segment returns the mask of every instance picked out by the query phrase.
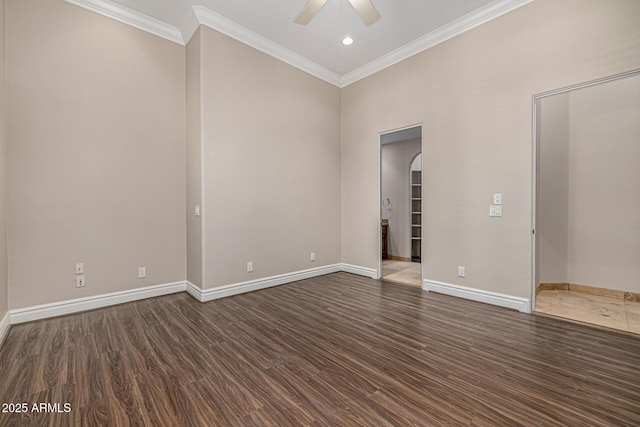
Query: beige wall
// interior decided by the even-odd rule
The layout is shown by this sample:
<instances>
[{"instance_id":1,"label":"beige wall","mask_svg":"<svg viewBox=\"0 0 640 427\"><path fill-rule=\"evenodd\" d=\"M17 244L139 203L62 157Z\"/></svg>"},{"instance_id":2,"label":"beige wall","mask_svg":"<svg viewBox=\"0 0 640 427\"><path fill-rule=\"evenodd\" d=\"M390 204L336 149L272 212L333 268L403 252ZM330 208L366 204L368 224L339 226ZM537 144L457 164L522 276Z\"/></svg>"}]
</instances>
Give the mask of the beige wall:
<instances>
[{"instance_id":1,"label":"beige wall","mask_svg":"<svg viewBox=\"0 0 640 427\"><path fill-rule=\"evenodd\" d=\"M531 95L640 67L640 3L635 0L539 0L341 90L212 30L202 29L186 48L58 0L8 0L6 7L8 102L8 200L8 215L10 309L188 279L205 289L340 262L376 269L379 256L378 133L423 122L423 201L428 208L422 216L428 238L423 245L425 278L523 297L531 295ZM503 218L488 218L488 207L493 193L503 193ZM75 289L74 263L85 262L87 287ZM2 272L8 269L0 252L0 313L3 305ZM147 266L147 279L136 279L137 266ZM457 265L466 265L466 279L456 277ZM193 216L193 207L198 201L203 211L199 220ZM246 273L246 261L254 261L254 273ZM316 251L317 262L309 262L309 252Z\"/></svg>"},{"instance_id":2,"label":"beige wall","mask_svg":"<svg viewBox=\"0 0 640 427\"><path fill-rule=\"evenodd\" d=\"M381 216L389 220L388 235L388 254L405 258L411 258L411 216L410 209L411 205L410 192L410 174L412 161L421 150L421 139L396 142L382 145L381 152L381 193L382 199L389 198L391 202L390 210L382 206Z\"/></svg>"},{"instance_id":3,"label":"beige wall","mask_svg":"<svg viewBox=\"0 0 640 427\"><path fill-rule=\"evenodd\" d=\"M204 194L204 287L211 288L340 262L340 153L339 128L340 120L339 89L252 48L208 28L201 28L203 88ZM254 261L254 273L246 273L247 261ZM309 256L313 250L316 254L316 262L310 262Z\"/></svg>"},{"instance_id":4,"label":"beige wall","mask_svg":"<svg viewBox=\"0 0 640 427\"><path fill-rule=\"evenodd\" d=\"M202 119L201 96L202 86L201 63L201 46L200 39L202 30L198 30L186 46L186 116L187 120L186 173L187 191L186 195L187 243L187 280L198 287L202 287L203 280L202 265L203 256L202 251L202 216L195 217L195 206L199 206L203 211L202 200Z\"/></svg>"},{"instance_id":5,"label":"beige wall","mask_svg":"<svg viewBox=\"0 0 640 427\"><path fill-rule=\"evenodd\" d=\"M5 0L0 0L0 320L4 317L8 309L8 277L7 246L6 223L7 202L6 191L7 166L6 151L7 142L6 121L5 51Z\"/></svg>"},{"instance_id":6,"label":"beige wall","mask_svg":"<svg viewBox=\"0 0 640 427\"><path fill-rule=\"evenodd\" d=\"M570 138L569 249L569 269L570 283L581 284L633 292L640 292L640 175L640 75L572 92L570 96Z\"/></svg>"},{"instance_id":7,"label":"beige wall","mask_svg":"<svg viewBox=\"0 0 640 427\"><path fill-rule=\"evenodd\" d=\"M429 279L522 297L531 297L531 287L532 95L565 86L634 69L640 68L640 26L636 23L640 12L640 2L633 0L538 0L345 88L341 93L342 213L342 261L376 269L378 255L377 136L379 132L423 122L423 202L426 207L423 216L424 233L428 236L423 245L423 276ZM492 193L503 194L503 217L490 219L488 211ZM466 266L466 278L461 279L456 276L458 264Z\"/></svg>"},{"instance_id":8,"label":"beige wall","mask_svg":"<svg viewBox=\"0 0 640 427\"><path fill-rule=\"evenodd\" d=\"M569 92L541 99L538 120L538 144L539 164L537 176L537 233L538 267L537 283L569 283L568 261L569 253L568 225L569 221L569 155L570 137Z\"/></svg>"},{"instance_id":9,"label":"beige wall","mask_svg":"<svg viewBox=\"0 0 640 427\"><path fill-rule=\"evenodd\" d=\"M185 56L183 47L60 0L9 0L7 4L7 46L9 149L9 279L10 309L183 280L186 275L185 186ZM74 267L75 262L85 263L86 288L76 289ZM137 279L138 266L147 266L147 278Z\"/></svg>"}]
</instances>

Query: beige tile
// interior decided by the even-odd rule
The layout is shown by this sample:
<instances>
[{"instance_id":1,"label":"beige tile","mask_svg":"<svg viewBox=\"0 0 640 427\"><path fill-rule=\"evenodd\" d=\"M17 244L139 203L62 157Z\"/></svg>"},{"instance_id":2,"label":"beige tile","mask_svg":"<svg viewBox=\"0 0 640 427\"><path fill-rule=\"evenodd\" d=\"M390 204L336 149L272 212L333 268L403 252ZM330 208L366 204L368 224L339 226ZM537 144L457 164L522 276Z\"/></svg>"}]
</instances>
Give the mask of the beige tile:
<instances>
[{"instance_id":1,"label":"beige tile","mask_svg":"<svg viewBox=\"0 0 640 427\"><path fill-rule=\"evenodd\" d=\"M406 264L410 264L409 263L400 261L388 260L383 260L382 265L383 271L383 275L387 273L391 273L400 271L406 268Z\"/></svg>"},{"instance_id":2,"label":"beige tile","mask_svg":"<svg viewBox=\"0 0 640 427\"><path fill-rule=\"evenodd\" d=\"M628 330L625 309L625 302L621 300L602 296L585 294L568 291L556 290L554 291L541 291L536 300L536 311L570 319L622 330Z\"/></svg>"},{"instance_id":3,"label":"beige tile","mask_svg":"<svg viewBox=\"0 0 640 427\"><path fill-rule=\"evenodd\" d=\"M640 293L630 292L625 292L624 299L628 301L631 301L640 302Z\"/></svg>"},{"instance_id":4,"label":"beige tile","mask_svg":"<svg viewBox=\"0 0 640 427\"><path fill-rule=\"evenodd\" d=\"M384 278L382 279L398 282L409 284L416 286L420 286L421 277L419 273L415 273L399 272L382 277Z\"/></svg>"},{"instance_id":5,"label":"beige tile","mask_svg":"<svg viewBox=\"0 0 640 427\"><path fill-rule=\"evenodd\" d=\"M569 284L567 283L540 283L539 285L539 289L542 290L569 290Z\"/></svg>"},{"instance_id":6,"label":"beige tile","mask_svg":"<svg viewBox=\"0 0 640 427\"><path fill-rule=\"evenodd\" d=\"M612 298L623 299L625 298L625 292L623 291L616 290L589 286L576 284L569 284L568 290L587 294L603 296Z\"/></svg>"},{"instance_id":7,"label":"beige tile","mask_svg":"<svg viewBox=\"0 0 640 427\"><path fill-rule=\"evenodd\" d=\"M625 301L625 308L627 320L627 324L629 332L640 334L640 301Z\"/></svg>"},{"instance_id":8,"label":"beige tile","mask_svg":"<svg viewBox=\"0 0 640 427\"><path fill-rule=\"evenodd\" d=\"M389 260L384 260L382 264L383 272L383 279L417 286L421 286L421 265L420 263Z\"/></svg>"}]
</instances>

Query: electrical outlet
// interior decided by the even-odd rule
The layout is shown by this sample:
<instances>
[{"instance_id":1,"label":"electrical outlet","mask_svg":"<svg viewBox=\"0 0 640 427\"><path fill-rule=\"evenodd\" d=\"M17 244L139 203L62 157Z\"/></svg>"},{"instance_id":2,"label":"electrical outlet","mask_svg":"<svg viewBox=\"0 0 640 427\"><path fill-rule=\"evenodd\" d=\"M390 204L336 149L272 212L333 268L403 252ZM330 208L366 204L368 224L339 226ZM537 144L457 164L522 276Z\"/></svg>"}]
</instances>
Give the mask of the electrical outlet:
<instances>
[{"instance_id":1,"label":"electrical outlet","mask_svg":"<svg viewBox=\"0 0 640 427\"><path fill-rule=\"evenodd\" d=\"M75 274L83 274L84 272L84 264L82 263L76 263L75 268Z\"/></svg>"},{"instance_id":2,"label":"electrical outlet","mask_svg":"<svg viewBox=\"0 0 640 427\"><path fill-rule=\"evenodd\" d=\"M311 252L310 255L310 261L313 262L317 259L316 258L315 252Z\"/></svg>"},{"instance_id":3,"label":"electrical outlet","mask_svg":"<svg viewBox=\"0 0 640 427\"><path fill-rule=\"evenodd\" d=\"M146 276L146 267L139 267L138 270L138 278L145 278Z\"/></svg>"},{"instance_id":4,"label":"electrical outlet","mask_svg":"<svg viewBox=\"0 0 640 427\"><path fill-rule=\"evenodd\" d=\"M85 276L81 275L82 276L76 276L76 286L77 288L84 287L85 285Z\"/></svg>"},{"instance_id":5,"label":"electrical outlet","mask_svg":"<svg viewBox=\"0 0 640 427\"><path fill-rule=\"evenodd\" d=\"M247 262L247 272L253 272L253 262Z\"/></svg>"},{"instance_id":6,"label":"electrical outlet","mask_svg":"<svg viewBox=\"0 0 640 427\"><path fill-rule=\"evenodd\" d=\"M463 266L458 266L458 277L465 277L466 268Z\"/></svg>"}]
</instances>

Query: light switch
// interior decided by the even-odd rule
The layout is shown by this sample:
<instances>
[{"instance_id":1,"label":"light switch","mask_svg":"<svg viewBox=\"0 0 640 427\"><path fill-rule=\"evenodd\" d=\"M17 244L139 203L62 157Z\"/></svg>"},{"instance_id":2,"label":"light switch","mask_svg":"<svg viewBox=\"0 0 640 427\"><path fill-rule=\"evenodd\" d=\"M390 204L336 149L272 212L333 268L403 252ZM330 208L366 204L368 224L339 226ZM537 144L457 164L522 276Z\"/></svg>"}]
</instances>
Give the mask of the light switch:
<instances>
[{"instance_id":1,"label":"light switch","mask_svg":"<svg viewBox=\"0 0 640 427\"><path fill-rule=\"evenodd\" d=\"M502 195L501 193L497 193L493 195L493 204L496 205L501 205L502 203Z\"/></svg>"},{"instance_id":2,"label":"light switch","mask_svg":"<svg viewBox=\"0 0 640 427\"><path fill-rule=\"evenodd\" d=\"M489 216L492 217L501 217L502 215L501 209L501 205L490 205Z\"/></svg>"},{"instance_id":3,"label":"light switch","mask_svg":"<svg viewBox=\"0 0 640 427\"><path fill-rule=\"evenodd\" d=\"M200 216L200 207L201 206L197 205L195 207L195 216L198 217Z\"/></svg>"}]
</instances>

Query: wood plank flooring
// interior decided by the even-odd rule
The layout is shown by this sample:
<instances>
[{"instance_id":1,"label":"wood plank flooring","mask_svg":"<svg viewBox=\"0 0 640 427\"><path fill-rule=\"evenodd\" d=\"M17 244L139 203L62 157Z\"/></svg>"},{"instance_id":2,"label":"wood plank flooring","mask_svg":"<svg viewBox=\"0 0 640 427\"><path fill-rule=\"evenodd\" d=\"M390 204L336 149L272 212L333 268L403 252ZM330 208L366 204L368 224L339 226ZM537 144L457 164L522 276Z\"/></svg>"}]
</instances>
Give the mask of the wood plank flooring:
<instances>
[{"instance_id":1,"label":"wood plank flooring","mask_svg":"<svg viewBox=\"0 0 640 427\"><path fill-rule=\"evenodd\" d=\"M13 403L70 403L71 413L0 413L0 425L72 426L125 425L176 426L442 426L640 426L640 337L513 311L422 291L418 288L338 273L202 304L183 293L13 327L0 353L0 403Z\"/></svg>"}]
</instances>

